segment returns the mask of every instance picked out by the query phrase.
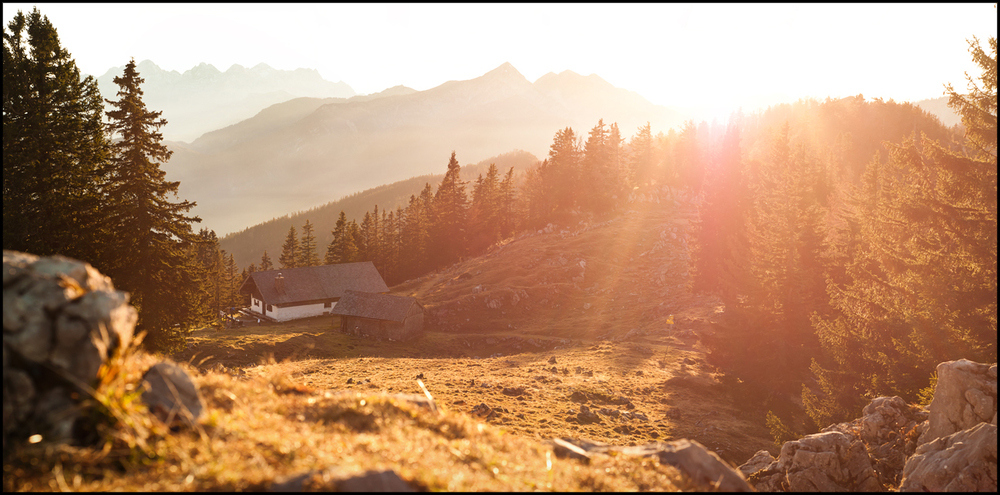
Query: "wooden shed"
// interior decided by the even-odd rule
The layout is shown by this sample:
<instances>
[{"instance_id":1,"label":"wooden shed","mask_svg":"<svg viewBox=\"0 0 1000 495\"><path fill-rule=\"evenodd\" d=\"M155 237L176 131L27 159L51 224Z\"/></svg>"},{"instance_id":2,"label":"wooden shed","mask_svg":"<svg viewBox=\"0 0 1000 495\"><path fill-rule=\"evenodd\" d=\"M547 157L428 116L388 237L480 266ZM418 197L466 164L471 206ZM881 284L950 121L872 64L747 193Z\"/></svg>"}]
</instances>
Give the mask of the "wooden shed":
<instances>
[{"instance_id":1,"label":"wooden shed","mask_svg":"<svg viewBox=\"0 0 1000 495\"><path fill-rule=\"evenodd\" d=\"M423 331L423 307L415 298L411 297L346 290L331 314L341 316L341 328L345 333L382 340L405 340L415 337Z\"/></svg>"}]
</instances>

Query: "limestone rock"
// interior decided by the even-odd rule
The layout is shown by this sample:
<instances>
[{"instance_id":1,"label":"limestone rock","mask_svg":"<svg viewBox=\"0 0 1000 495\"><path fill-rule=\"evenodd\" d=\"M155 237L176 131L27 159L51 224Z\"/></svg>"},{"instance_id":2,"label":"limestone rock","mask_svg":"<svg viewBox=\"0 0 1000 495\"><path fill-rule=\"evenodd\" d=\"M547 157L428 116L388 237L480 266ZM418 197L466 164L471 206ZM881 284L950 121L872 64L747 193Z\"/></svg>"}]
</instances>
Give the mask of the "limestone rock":
<instances>
[{"instance_id":1,"label":"limestone rock","mask_svg":"<svg viewBox=\"0 0 1000 495\"><path fill-rule=\"evenodd\" d=\"M919 444L924 444L959 431L971 428L981 422L990 422L995 421L997 393L997 364L987 365L962 359L942 363L937 366L938 378L934 393L934 397L928 409L930 414L928 428L919 438Z\"/></svg>"},{"instance_id":2,"label":"limestone rock","mask_svg":"<svg viewBox=\"0 0 1000 495\"><path fill-rule=\"evenodd\" d=\"M60 256L44 257L11 251L3 251L3 326L4 445L10 433L21 437L40 433L46 441L69 441L79 412L78 402L86 396L85 388L97 385L99 368L115 353L131 344L137 316L136 310L128 304L128 294L115 290L111 281L87 263Z\"/></svg>"},{"instance_id":3,"label":"limestone rock","mask_svg":"<svg viewBox=\"0 0 1000 495\"><path fill-rule=\"evenodd\" d=\"M997 425L982 422L972 428L963 430L921 445L917 449L916 454L906 461L902 481L899 491L969 491L995 492L997 488Z\"/></svg>"},{"instance_id":4,"label":"limestone rock","mask_svg":"<svg viewBox=\"0 0 1000 495\"><path fill-rule=\"evenodd\" d=\"M829 431L806 436L799 440L787 442L783 445L775 468L784 475L789 491L877 491L881 488L864 445L860 440L846 433L835 431Z\"/></svg>"},{"instance_id":5,"label":"limestone rock","mask_svg":"<svg viewBox=\"0 0 1000 495\"><path fill-rule=\"evenodd\" d=\"M777 460L766 450L759 450L746 462L737 468L743 474L748 477L753 474L765 469Z\"/></svg>"},{"instance_id":6,"label":"limestone rock","mask_svg":"<svg viewBox=\"0 0 1000 495\"><path fill-rule=\"evenodd\" d=\"M141 397L154 415L166 424L173 425L178 424L193 425L203 413L203 404L198 390L191 378L181 367L173 363L161 362L149 368L143 377L142 384L145 389Z\"/></svg>"}]
</instances>

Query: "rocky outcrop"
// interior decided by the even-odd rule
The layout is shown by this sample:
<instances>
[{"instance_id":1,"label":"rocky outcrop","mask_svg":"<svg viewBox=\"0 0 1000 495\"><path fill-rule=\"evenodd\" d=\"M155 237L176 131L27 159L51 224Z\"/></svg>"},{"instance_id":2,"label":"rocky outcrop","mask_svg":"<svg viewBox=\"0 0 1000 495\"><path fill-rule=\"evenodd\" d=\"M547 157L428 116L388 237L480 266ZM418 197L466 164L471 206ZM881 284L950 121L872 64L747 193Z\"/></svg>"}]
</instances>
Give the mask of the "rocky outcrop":
<instances>
[{"instance_id":1,"label":"rocky outcrop","mask_svg":"<svg viewBox=\"0 0 1000 495\"><path fill-rule=\"evenodd\" d=\"M906 403L901 397L878 397L864 408L862 417L849 422L833 425L816 434L784 443L777 460L766 451L760 451L738 468L756 490L763 491L882 491L897 487L902 491L996 491L996 366L959 360L939 364L934 398L928 410Z\"/></svg>"},{"instance_id":2,"label":"rocky outcrop","mask_svg":"<svg viewBox=\"0 0 1000 495\"><path fill-rule=\"evenodd\" d=\"M982 422L988 422L996 425L997 400L997 364L987 365L962 359L942 363L937 366L938 378L933 400L929 407L930 416L928 429L920 436L919 444L924 444L960 431L971 428Z\"/></svg>"},{"instance_id":3,"label":"rocky outcrop","mask_svg":"<svg viewBox=\"0 0 1000 495\"><path fill-rule=\"evenodd\" d=\"M914 431L926 420L927 414L918 407L910 405L899 397L878 397L864 408L862 417L852 421L833 425L816 434L785 443L777 460L765 451L760 451L739 468L758 491L765 491L844 491L876 491L897 483L907 455L912 454L916 447Z\"/></svg>"},{"instance_id":4,"label":"rocky outcrop","mask_svg":"<svg viewBox=\"0 0 1000 495\"><path fill-rule=\"evenodd\" d=\"M976 491L995 492L997 488L997 425L980 422L973 428L960 431L921 445L917 450L915 455L906 462L903 478L899 491L956 491L963 492Z\"/></svg>"},{"instance_id":5,"label":"rocky outcrop","mask_svg":"<svg viewBox=\"0 0 1000 495\"><path fill-rule=\"evenodd\" d=\"M943 362L937 366L938 380L929 410L927 426L919 438L919 445L914 455L906 461L900 491L997 491L997 366L962 360Z\"/></svg>"},{"instance_id":6,"label":"rocky outcrop","mask_svg":"<svg viewBox=\"0 0 1000 495\"><path fill-rule=\"evenodd\" d=\"M3 251L3 434L5 451L9 436L40 435L48 441L63 441L71 439L74 424L80 415L79 404L88 389L98 383L100 366L118 351L130 345L137 317L136 310L128 304L128 295L114 289L111 280L86 263L59 256L43 258L24 253Z\"/></svg>"}]
</instances>

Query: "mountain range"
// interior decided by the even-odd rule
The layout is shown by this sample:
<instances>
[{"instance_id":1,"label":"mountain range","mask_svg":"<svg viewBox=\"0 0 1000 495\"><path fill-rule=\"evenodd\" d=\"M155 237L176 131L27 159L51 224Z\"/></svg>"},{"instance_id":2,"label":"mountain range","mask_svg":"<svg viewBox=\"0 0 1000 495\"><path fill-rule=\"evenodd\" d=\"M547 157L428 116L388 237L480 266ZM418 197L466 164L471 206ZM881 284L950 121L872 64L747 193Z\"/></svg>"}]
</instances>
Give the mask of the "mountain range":
<instances>
[{"instance_id":1,"label":"mountain range","mask_svg":"<svg viewBox=\"0 0 1000 495\"><path fill-rule=\"evenodd\" d=\"M442 173L453 150L461 161L468 163L520 149L543 158L557 130L569 126L582 136L602 118L607 125L616 121L625 139L634 134L639 127L650 121L654 133L680 125L687 117L677 109L654 105L636 93L612 85L596 75L583 76L570 71L547 74L531 83L508 62L472 80L450 81L422 92L399 86L376 94L349 98L299 98L267 107L251 118L204 135L190 143L168 142L175 155L164 167L170 180L181 180L180 196L199 203L193 212L204 219L202 226L224 235L288 212L305 210L355 192L419 175Z\"/></svg>"},{"instance_id":2,"label":"mountain range","mask_svg":"<svg viewBox=\"0 0 1000 495\"><path fill-rule=\"evenodd\" d=\"M137 70L143 79L143 98L148 108L163 112L163 117L169 122L161 130L166 140L191 141L207 132L227 126L251 117L266 107L298 97L352 97L356 92L344 82L325 81L315 69L277 70L263 63L250 68L235 64L223 73L210 64L203 63L182 73L164 70L148 59L137 64ZM103 98L115 100L118 88L113 79L122 75L123 67L112 67L96 80Z\"/></svg>"}]
</instances>

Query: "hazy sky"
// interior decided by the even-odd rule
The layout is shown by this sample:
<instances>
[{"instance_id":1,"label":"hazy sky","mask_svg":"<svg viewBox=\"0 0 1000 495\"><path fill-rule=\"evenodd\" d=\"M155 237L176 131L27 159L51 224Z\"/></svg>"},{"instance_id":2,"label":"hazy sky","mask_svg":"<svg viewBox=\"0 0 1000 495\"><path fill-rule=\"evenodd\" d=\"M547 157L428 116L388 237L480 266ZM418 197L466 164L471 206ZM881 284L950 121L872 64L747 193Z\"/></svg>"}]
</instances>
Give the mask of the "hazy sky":
<instances>
[{"instance_id":1,"label":"hazy sky","mask_svg":"<svg viewBox=\"0 0 1000 495\"><path fill-rule=\"evenodd\" d=\"M83 72L97 76L133 57L139 62L148 58L164 69L183 72L204 61L223 71L235 63L250 67L262 62L279 69L314 68L327 80L345 82L362 95L402 84L421 91L451 80L472 79L508 61L532 82L547 72L570 70L585 75L595 73L616 86L636 91L656 104L678 106L751 106L806 97L838 97L858 94L909 101L941 96L943 82L965 88L964 72L976 73L967 51L966 39L976 34L983 43L997 32L996 4L693 4L330 4L38 4ZM4 26L19 9L29 12L34 4L3 3Z\"/></svg>"}]
</instances>

